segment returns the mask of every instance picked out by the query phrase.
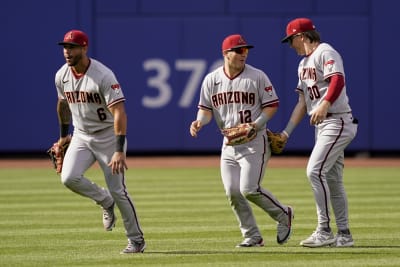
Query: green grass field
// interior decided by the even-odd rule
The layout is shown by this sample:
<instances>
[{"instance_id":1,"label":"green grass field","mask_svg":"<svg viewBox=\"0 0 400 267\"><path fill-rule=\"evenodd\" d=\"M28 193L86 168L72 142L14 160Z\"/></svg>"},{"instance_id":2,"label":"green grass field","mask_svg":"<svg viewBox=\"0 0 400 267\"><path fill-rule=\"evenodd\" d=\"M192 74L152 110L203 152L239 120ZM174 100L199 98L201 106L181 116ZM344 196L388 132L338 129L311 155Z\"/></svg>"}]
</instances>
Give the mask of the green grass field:
<instances>
[{"instance_id":1,"label":"green grass field","mask_svg":"<svg viewBox=\"0 0 400 267\"><path fill-rule=\"evenodd\" d=\"M351 229L357 246L350 248L319 248L313 249L300 247L299 242L310 234L316 226L315 206L304 168L273 168L268 169L262 185L270 190L284 203L292 205L295 209L294 232L288 243L282 246L276 244L276 223L254 206L254 211L266 243L265 247L257 248L238 249L234 246L242 240L237 223L225 197L218 168L140 169L129 169L127 184L136 206L147 243L147 248L144 254L124 255L118 254L127 243L119 213L116 228L111 232L105 232L102 227L102 210L91 201L69 191L61 184L57 175L50 169L0 169L0 266L210 266L400 266L400 166L396 168L345 168L345 182L349 200ZM99 169L93 168L86 175L97 183L104 186L103 178Z\"/></svg>"}]
</instances>

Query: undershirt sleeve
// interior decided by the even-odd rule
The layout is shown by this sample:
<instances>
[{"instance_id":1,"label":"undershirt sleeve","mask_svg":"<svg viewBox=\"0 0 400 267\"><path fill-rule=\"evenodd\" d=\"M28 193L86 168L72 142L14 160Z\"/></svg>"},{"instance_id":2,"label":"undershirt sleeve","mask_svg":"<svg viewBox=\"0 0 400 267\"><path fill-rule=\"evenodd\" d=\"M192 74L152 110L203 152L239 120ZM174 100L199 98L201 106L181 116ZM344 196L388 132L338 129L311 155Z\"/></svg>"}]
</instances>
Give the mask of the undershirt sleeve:
<instances>
[{"instance_id":1,"label":"undershirt sleeve","mask_svg":"<svg viewBox=\"0 0 400 267\"><path fill-rule=\"evenodd\" d=\"M338 98L342 91L344 87L344 79L343 75L337 74L330 76L329 78L330 80L327 94L325 98L325 100L329 101L332 105L337 98Z\"/></svg>"}]
</instances>

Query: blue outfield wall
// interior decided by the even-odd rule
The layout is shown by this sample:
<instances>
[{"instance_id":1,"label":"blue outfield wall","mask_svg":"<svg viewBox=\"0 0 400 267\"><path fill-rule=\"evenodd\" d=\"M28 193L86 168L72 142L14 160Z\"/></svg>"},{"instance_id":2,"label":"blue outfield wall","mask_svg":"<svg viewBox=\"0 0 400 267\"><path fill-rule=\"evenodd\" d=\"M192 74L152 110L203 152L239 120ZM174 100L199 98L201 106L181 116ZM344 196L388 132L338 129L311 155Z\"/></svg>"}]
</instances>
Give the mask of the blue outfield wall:
<instances>
[{"instance_id":1,"label":"blue outfield wall","mask_svg":"<svg viewBox=\"0 0 400 267\"><path fill-rule=\"evenodd\" d=\"M127 98L126 106L128 115L128 151L133 152L199 152L218 151L221 144L221 135L213 122L204 129L196 140L191 137L188 128L191 121L195 118L201 81L208 72L221 64L221 42L229 34L240 33L256 47L249 53L248 63L265 71L274 85L280 98L280 107L275 117L269 122L268 127L274 130L280 130L284 127L297 100L297 95L294 91L297 82L296 71L300 59L292 49L280 43L288 21L296 17L309 17L313 19L323 40L333 45L341 54L344 60L348 93L354 114L360 121L358 136L347 150L356 152L377 151L400 152L400 145L398 117L400 112L396 107L400 98L397 80L399 73L398 35L399 21L395 20L400 4L397 0L338 0L334 2L316 0L286 1L247 0L245 4L237 0L205 0L201 1L163 0L80 0L62 1L40 0L8 0L2 4L0 11L3 33L0 47L6 60L0 67L3 80L1 113L3 118L2 130L0 134L0 152L44 152L58 136L58 125L56 113L56 92L54 84L55 71L64 63L61 47L57 45L67 30L77 28L86 31L90 39L89 55L101 61L114 71ZM306 117L293 134L287 146L288 153L309 150L313 144L314 132Z\"/></svg>"}]
</instances>

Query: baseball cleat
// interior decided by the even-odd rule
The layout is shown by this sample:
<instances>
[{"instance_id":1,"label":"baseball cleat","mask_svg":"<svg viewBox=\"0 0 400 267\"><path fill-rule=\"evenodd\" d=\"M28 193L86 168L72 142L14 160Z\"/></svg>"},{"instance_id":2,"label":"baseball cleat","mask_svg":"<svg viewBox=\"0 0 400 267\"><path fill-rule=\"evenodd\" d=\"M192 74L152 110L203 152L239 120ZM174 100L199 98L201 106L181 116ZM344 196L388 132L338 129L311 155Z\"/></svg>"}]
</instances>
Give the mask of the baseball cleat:
<instances>
[{"instance_id":1,"label":"baseball cleat","mask_svg":"<svg viewBox=\"0 0 400 267\"><path fill-rule=\"evenodd\" d=\"M285 222L279 222L277 226L277 243L282 245L283 244L287 242L289 240L292 233L292 222L294 218L294 212L292 207L288 206L287 215L287 221Z\"/></svg>"},{"instance_id":2,"label":"baseball cleat","mask_svg":"<svg viewBox=\"0 0 400 267\"><path fill-rule=\"evenodd\" d=\"M301 245L305 247L319 247L330 246L336 242L336 238L334 236L332 232L328 232L321 230L317 230L313 232L311 236L304 240L300 242L300 246Z\"/></svg>"},{"instance_id":3,"label":"baseball cleat","mask_svg":"<svg viewBox=\"0 0 400 267\"><path fill-rule=\"evenodd\" d=\"M111 230L115 227L116 217L114 213L114 211L115 201L108 209L103 208L103 225L105 230L108 231L113 231Z\"/></svg>"},{"instance_id":4,"label":"baseball cleat","mask_svg":"<svg viewBox=\"0 0 400 267\"><path fill-rule=\"evenodd\" d=\"M146 244L144 240L143 240L140 242L139 242L128 240L128 244L126 248L122 251L121 250L121 254L136 253L143 253L146 247Z\"/></svg>"},{"instance_id":5,"label":"baseball cleat","mask_svg":"<svg viewBox=\"0 0 400 267\"><path fill-rule=\"evenodd\" d=\"M333 244L337 247L350 247L354 246L354 241L351 234L338 233L336 236L336 243Z\"/></svg>"},{"instance_id":6,"label":"baseball cleat","mask_svg":"<svg viewBox=\"0 0 400 267\"><path fill-rule=\"evenodd\" d=\"M262 237L258 236L254 237L248 238L245 238L240 244L236 245L237 248L246 247L262 247L264 246L264 242Z\"/></svg>"}]
</instances>

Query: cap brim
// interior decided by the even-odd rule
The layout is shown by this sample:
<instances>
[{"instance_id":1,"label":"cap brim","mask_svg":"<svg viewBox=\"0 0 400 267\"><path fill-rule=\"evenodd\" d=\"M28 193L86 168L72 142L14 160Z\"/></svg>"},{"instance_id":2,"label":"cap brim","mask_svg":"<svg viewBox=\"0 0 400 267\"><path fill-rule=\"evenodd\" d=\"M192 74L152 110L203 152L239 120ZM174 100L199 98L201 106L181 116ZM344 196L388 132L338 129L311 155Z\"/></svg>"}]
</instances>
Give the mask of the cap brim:
<instances>
[{"instance_id":1,"label":"cap brim","mask_svg":"<svg viewBox=\"0 0 400 267\"><path fill-rule=\"evenodd\" d=\"M289 41L289 38L293 35L289 35L287 36L281 40L281 43L285 43Z\"/></svg>"},{"instance_id":2,"label":"cap brim","mask_svg":"<svg viewBox=\"0 0 400 267\"><path fill-rule=\"evenodd\" d=\"M235 48L246 47L250 49L255 47L252 45L240 45L238 46L233 47L230 49Z\"/></svg>"},{"instance_id":3,"label":"cap brim","mask_svg":"<svg viewBox=\"0 0 400 267\"><path fill-rule=\"evenodd\" d=\"M68 45L81 46L80 44L72 42L59 42L58 45Z\"/></svg>"},{"instance_id":4,"label":"cap brim","mask_svg":"<svg viewBox=\"0 0 400 267\"><path fill-rule=\"evenodd\" d=\"M252 45L237 45L239 46L235 46L225 50L226 51L237 48L246 47L249 49L254 48L254 46Z\"/></svg>"}]
</instances>

